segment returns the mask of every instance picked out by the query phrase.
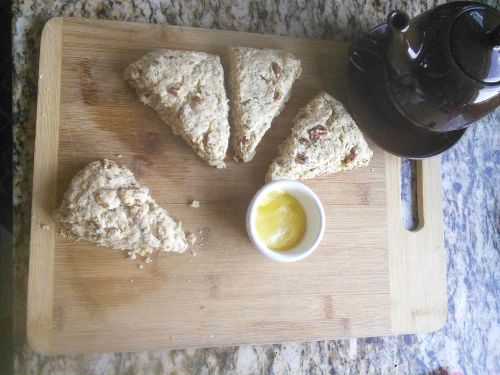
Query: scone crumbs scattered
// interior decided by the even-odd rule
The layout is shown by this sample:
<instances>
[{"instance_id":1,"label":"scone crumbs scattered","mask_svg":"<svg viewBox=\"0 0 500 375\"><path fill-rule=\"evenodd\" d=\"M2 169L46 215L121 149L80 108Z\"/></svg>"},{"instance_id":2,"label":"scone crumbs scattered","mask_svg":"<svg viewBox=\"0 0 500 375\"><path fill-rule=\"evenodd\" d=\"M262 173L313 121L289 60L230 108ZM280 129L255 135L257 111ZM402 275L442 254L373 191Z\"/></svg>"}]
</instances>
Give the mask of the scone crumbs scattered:
<instances>
[{"instance_id":1,"label":"scone crumbs scattered","mask_svg":"<svg viewBox=\"0 0 500 375\"><path fill-rule=\"evenodd\" d=\"M140 264L138 266L139 269L143 269L144 267L144 265Z\"/></svg>"},{"instance_id":2,"label":"scone crumbs scattered","mask_svg":"<svg viewBox=\"0 0 500 375\"><path fill-rule=\"evenodd\" d=\"M62 236L68 239L69 240L76 240L77 242L81 239L79 238L69 231L67 231L61 228L59 232L61 236ZM99 246L99 244L96 244L96 246Z\"/></svg>"},{"instance_id":3,"label":"scone crumbs scattered","mask_svg":"<svg viewBox=\"0 0 500 375\"><path fill-rule=\"evenodd\" d=\"M134 281L134 279L130 279L130 282L133 283Z\"/></svg>"},{"instance_id":4,"label":"scone crumbs scattered","mask_svg":"<svg viewBox=\"0 0 500 375\"><path fill-rule=\"evenodd\" d=\"M145 259L145 263L152 263L152 259L148 257Z\"/></svg>"},{"instance_id":5,"label":"scone crumbs scattered","mask_svg":"<svg viewBox=\"0 0 500 375\"><path fill-rule=\"evenodd\" d=\"M198 247L199 246L203 246L204 244L205 237L204 232L203 230L198 230L198 235L196 239Z\"/></svg>"},{"instance_id":6,"label":"scone crumbs scattered","mask_svg":"<svg viewBox=\"0 0 500 375\"><path fill-rule=\"evenodd\" d=\"M199 208L200 206L200 202L196 200L193 200L191 204L191 207L194 208Z\"/></svg>"},{"instance_id":7,"label":"scone crumbs scattered","mask_svg":"<svg viewBox=\"0 0 500 375\"><path fill-rule=\"evenodd\" d=\"M370 168L370 171L373 172L375 170L372 168Z\"/></svg>"},{"instance_id":8,"label":"scone crumbs scattered","mask_svg":"<svg viewBox=\"0 0 500 375\"><path fill-rule=\"evenodd\" d=\"M201 310L206 310L206 307L202 305L200 307Z\"/></svg>"},{"instance_id":9,"label":"scone crumbs scattered","mask_svg":"<svg viewBox=\"0 0 500 375\"><path fill-rule=\"evenodd\" d=\"M123 155L119 154L114 155L117 157L115 158L122 158L122 156Z\"/></svg>"},{"instance_id":10,"label":"scone crumbs scattered","mask_svg":"<svg viewBox=\"0 0 500 375\"><path fill-rule=\"evenodd\" d=\"M187 238L187 240L190 245L194 245L196 242L197 238L195 234L193 233L188 233Z\"/></svg>"},{"instance_id":11,"label":"scone crumbs scattered","mask_svg":"<svg viewBox=\"0 0 500 375\"><path fill-rule=\"evenodd\" d=\"M41 229L45 231L49 230L50 229L49 225L45 224L40 224Z\"/></svg>"}]
</instances>

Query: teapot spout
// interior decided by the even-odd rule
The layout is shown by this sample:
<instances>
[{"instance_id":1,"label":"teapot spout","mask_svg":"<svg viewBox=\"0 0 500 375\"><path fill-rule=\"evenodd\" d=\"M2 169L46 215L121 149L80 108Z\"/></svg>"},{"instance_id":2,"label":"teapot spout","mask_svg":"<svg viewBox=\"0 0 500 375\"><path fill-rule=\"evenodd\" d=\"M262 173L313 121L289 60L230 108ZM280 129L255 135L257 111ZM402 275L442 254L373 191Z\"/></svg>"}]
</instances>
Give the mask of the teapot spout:
<instances>
[{"instance_id":1,"label":"teapot spout","mask_svg":"<svg viewBox=\"0 0 500 375\"><path fill-rule=\"evenodd\" d=\"M404 76L409 74L414 60L417 59L421 49L422 39L418 32L413 25L409 17L405 12L398 10L394 10L389 13L387 17L388 33L386 52L386 57L388 62L398 76Z\"/></svg>"},{"instance_id":2,"label":"teapot spout","mask_svg":"<svg viewBox=\"0 0 500 375\"><path fill-rule=\"evenodd\" d=\"M388 14L387 19L387 23L393 33L404 33L408 31L410 23L410 19L408 15L404 12L399 10L393 10Z\"/></svg>"}]
</instances>

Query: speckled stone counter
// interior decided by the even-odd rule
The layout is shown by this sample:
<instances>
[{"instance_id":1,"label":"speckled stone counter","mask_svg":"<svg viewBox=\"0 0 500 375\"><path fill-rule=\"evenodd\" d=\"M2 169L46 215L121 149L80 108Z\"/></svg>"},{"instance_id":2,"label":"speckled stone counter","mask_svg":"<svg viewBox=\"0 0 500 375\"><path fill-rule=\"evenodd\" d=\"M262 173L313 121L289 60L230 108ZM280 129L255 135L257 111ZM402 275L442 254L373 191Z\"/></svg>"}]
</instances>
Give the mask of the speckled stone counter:
<instances>
[{"instance_id":1,"label":"speckled stone counter","mask_svg":"<svg viewBox=\"0 0 500 375\"><path fill-rule=\"evenodd\" d=\"M27 276L28 272L31 189L36 102L38 53L41 30L47 20L56 16L72 16L111 19L279 34L311 38L332 38L347 40L383 21L387 12L396 7L405 10L412 16L439 3L431 0L399 1L367 0L345 1L336 0L242 1L205 0L201 1L114 0L13 0L14 91L13 95L15 151L15 248L15 368L17 374L184 374L223 374L319 374L328 373L351 374L491 374L500 373L500 159L500 110L481 121L480 125L470 129L458 145L442 157L443 200L445 223L445 237L448 260L448 319L443 329L435 333L378 338L259 346L246 346L157 352L119 353L48 357L36 354L26 344L25 332ZM499 8L500 0L489 2Z\"/></svg>"}]
</instances>

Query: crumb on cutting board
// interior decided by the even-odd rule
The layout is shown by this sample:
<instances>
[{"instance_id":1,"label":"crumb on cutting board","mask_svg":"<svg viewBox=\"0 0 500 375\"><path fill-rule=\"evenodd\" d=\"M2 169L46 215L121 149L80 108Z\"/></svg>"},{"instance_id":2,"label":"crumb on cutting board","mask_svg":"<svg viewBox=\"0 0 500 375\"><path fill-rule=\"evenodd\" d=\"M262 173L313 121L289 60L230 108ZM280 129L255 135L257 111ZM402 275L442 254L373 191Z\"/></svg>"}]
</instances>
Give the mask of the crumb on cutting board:
<instances>
[{"instance_id":1,"label":"crumb on cutting board","mask_svg":"<svg viewBox=\"0 0 500 375\"><path fill-rule=\"evenodd\" d=\"M69 240L73 240L77 242L81 239L80 238L76 236L71 232L67 230L63 229L65 228L60 228L59 232L61 236ZM97 246L99 246L98 243Z\"/></svg>"},{"instance_id":2,"label":"crumb on cutting board","mask_svg":"<svg viewBox=\"0 0 500 375\"><path fill-rule=\"evenodd\" d=\"M190 245L194 245L196 243L197 239L196 235L193 233L191 232L187 234L187 240Z\"/></svg>"},{"instance_id":3,"label":"crumb on cutting board","mask_svg":"<svg viewBox=\"0 0 500 375\"><path fill-rule=\"evenodd\" d=\"M199 208L200 206L200 202L196 200L193 200L190 206L193 208Z\"/></svg>"}]
</instances>

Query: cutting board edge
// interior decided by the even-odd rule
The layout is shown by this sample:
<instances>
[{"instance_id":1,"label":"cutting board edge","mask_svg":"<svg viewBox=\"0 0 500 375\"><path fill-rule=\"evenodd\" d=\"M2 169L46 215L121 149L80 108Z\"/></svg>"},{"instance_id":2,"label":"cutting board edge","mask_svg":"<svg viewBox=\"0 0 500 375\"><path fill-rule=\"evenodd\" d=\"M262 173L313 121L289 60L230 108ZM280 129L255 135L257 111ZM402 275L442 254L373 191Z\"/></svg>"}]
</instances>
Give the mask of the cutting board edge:
<instances>
[{"instance_id":1,"label":"cutting board edge","mask_svg":"<svg viewBox=\"0 0 500 375\"><path fill-rule=\"evenodd\" d=\"M394 229L388 232L388 246L391 300L391 325L393 334L425 333L439 330L444 326L447 316L446 253L444 243L443 220L441 192L440 157L416 161L417 173L417 216L418 222L415 230L407 230L402 221L401 192L401 158L386 153L386 179L388 210L388 226ZM396 247L400 241L404 241L407 245L404 249Z\"/></svg>"},{"instance_id":2,"label":"cutting board edge","mask_svg":"<svg viewBox=\"0 0 500 375\"><path fill-rule=\"evenodd\" d=\"M53 273L54 251L46 251L48 243L54 249L56 226L47 207L55 207L56 199L58 144L60 93L60 84L62 61L62 43L63 17L57 17L48 20L42 31L40 52L36 124L35 149L33 173L33 182L30 248L26 329L28 343L32 349L40 353L48 354L52 351L53 302L46 303L53 300ZM51 92L50 96L44 93Z\"/></svg>"},{"instance_id":3,"label":"cutting board edge","mask_svg":"<svg viewBox=\"0 0 500 375\"><path fill-rule=\"evenodd\" d=\"M360 339L374 337L387 337L393 335L391 332L381 332L380 334L372 335L357 335L353 336L349 335L335 335L329 336L327 335L313 339L290 340L278 341L263 340L261 341L229 341L221 345L215 344L190 346L176 345L174 340L173 345L167 345L138 346L130 347L124 346L112 351L120 352L158 351L163 350L167 351L174 350L200 349L249 345L271 345L293 343L312 343L322 341L328 341L354 339ZM49 355L65 355L84 354L103 353L103 350L98 351L75 347L73 350L66 345L63 350L58 350L51 346L47 350L40 354Z\"/></svg>"}]
</instances>

